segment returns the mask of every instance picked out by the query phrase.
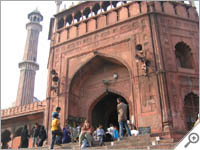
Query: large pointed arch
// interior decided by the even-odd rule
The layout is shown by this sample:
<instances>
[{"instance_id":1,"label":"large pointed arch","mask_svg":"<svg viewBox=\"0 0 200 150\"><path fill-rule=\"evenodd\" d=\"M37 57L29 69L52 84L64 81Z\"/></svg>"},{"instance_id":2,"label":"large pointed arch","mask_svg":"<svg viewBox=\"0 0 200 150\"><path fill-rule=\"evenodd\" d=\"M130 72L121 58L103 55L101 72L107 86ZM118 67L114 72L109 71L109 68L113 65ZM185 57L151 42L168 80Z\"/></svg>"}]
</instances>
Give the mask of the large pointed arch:
<instances>
[{"instance_id":1,"label":"large pointed arch","mask_svg":"<svg viewBox=\"0 0 200 150\"><path fill-rule=\"evenodd\" d=\"M77 69L73 75L72 79L70 80L68 86L69 84L69 88L68 88L70 91L71 84L78 73L81 69L82 68L88 64L93 60L98 57L107 58L105 59L116 60L114 61L118 62L123 65L128 69L129 75L132 79L133 73L129 64L121 58L110 54L97 53L99 54L94 55L94 56L84 63L78 68Z\"/></svg>"},{"instance_id":2,"label":"large pointed arch","mask_svg":"<svg viewBox=\"0 0 200 150\"><path fill-rule=\"evenodd\" d=\"M132 72L129 65L122 59L118 57L111 55L104 54L100 53L95 54L92 58L88 59L88 61L84 63L79 67L76 70L72 76L71 80L69 82L68 86L67 109L68 113L67 114L69 118L69 115L73 114L78 117L78 113L75 113L81 110L78 108L81 97L81 88L82 86L84 81L88 80L87 77L87 70L90 74L92 69L100 68L102 64L106 66L108 65L106 64L107 62L109 67L109 63L119 67L119 68L123 69L126 75L126 82L128 82L128 89L131 89L128 91L128 95L129 96L124 96L127 94L126 92L117 92L118 95L122 95L125 99L125 97L128 102L131 96L131 99L133 95L132 94ZM95 95L96 96L89 99L95 100L99 95ZM130 107L133 108L133 103L131 100L130 105ZM109 88L110 92L111 90L116 91L116 89ZM99 94L101 95L105 90L98 93ZM101 78L100 80L97 82L100 82ZM73 111L72 113L72 109L73 107Z\"/></svg>"}]
</instances>

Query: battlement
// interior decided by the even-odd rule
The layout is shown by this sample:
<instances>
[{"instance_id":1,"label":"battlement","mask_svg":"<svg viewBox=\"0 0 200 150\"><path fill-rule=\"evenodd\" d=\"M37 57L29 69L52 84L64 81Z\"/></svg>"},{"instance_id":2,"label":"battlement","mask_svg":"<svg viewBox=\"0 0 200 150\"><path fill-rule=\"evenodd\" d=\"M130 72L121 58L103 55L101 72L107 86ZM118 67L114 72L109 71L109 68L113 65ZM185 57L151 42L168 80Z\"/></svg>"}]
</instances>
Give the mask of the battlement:
<instances>
[{"instance_id":1,"label":"battlement","mask_svg":"<svg viewBox=\"0 0 200 150\"><path fill-rule=\"evenodd\" d=\"M36 112L40 112L44 110L46 106L46 100L42 101L36 102L33 103L21 106L12 107L7 109L1 110L1 116L2 120L18 116L26 114L27 116L27 114Z\"/></svg>"},{"instance_id":2,"label":"battlement","mask_svg":"<svg viewBox=\"0 0 200 150\"><path fill-rule=\"evenodd\" d=\"M139 1L135 2L131 1L127 2L123 1L124 2L116 1L104 1L98 2L92 1L94 2L84 2L78 5L74 6L55 15L56 19L56 32L58 35L56 38L56 43L62 42L85 34L105 27L125 20L129 18L133 18L145 14L155 12L168 15L175 16L182 18L191 20L198 21L198 15L195 7L191 5L180 2L176 2L170 1L162 2L164 1L156 2L157 1L151 2ZM53 33L53 27L49 32Z\"/></svg>"}]
</instances>

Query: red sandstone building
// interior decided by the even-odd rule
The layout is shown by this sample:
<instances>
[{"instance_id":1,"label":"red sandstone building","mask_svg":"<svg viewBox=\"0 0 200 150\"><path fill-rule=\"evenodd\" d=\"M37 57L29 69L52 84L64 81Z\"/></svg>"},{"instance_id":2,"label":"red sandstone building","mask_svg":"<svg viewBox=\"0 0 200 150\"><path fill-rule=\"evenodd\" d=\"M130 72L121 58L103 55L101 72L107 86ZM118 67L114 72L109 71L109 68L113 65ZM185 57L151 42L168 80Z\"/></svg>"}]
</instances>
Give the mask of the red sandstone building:
<instances>
[{"instance_id":1,"label":"red sandstone building","mask_svg":"<svg viewBox=\"0 0 200 150\"><path fill-rule=\"evenodd\" d=\"M179 2L134 2L124 3L119 6L116 1L110 2L106 1L104 2L84 2L56 14L55 19L51 19L49 34L49 38L51 42L48 64L49 75L48 80L47 97L45 101L32 103L7 109L1 111L2 117L2 137L10 136L13 149L18 147L20 129L24 124L28 124L30 130L35 122L43 123L48 131L50 138L50 133L51 114L57 106L61 106L61 125L63 126L67 123L75 122L79 123L88 118L94 127L102 123L106 128L110 123L117 124L116 101L116 97L122 97L129 107L129 112L128 116L130 121L135 124L137 128L142 127L151 127L151 133L165 137L178 139L184 136L192 126L197 117L199 107L199 47L198 43L199 31L199 22L196 9L190 5Z\"/></svg>"}]
</instances>

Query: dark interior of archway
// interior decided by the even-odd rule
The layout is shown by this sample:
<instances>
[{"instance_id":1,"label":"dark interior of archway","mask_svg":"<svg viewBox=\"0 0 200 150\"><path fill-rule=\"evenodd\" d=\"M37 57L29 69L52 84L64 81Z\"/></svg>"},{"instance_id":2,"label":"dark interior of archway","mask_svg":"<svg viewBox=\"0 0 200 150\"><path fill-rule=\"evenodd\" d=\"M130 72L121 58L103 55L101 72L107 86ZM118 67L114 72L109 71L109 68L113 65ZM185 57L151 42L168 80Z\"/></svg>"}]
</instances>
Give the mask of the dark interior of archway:
<instances>
[{"instance_id":1,"label":"dark interior of archway","mask_svg":"<svg viewBox=\"0 0 200 150\"><path fill-rule=\"evenodd\" d=\"M9 130L5 130L2 134L1 132L1 142L3 143L7 143L12 139L10 138L11 132Z\"/></svg>"},{"instance_id":2,"label":"dark interior of archway","mask_svg":"<svg viewBox=\"0 0 200 150\"><path fill-rule=\"evenodd\" d=\"M23 129L23 127L19 127L21 128L18 128L14 134L14 137L20 136Z\"/></svg>"},{"instance_id":3,"label":"dark interior of archway","mask_svg":"<svg viewBox=\"0 0 200 150\"><path fill-rule=\"evenodd\" d=\"M189 94L185 96L184 103L184 107L185 115L186 119L187 129L190 130L193 128L194 124L198 117L199 109L199 99L198 95L195 94L191 92L190 94L189 92Z\"/></svg>"},{"instance_id":4,"label":"dark interior of archway","mask_svg":"<svg viewBox=\"0 0 200 150\"><path fill-rule=\"evenodd\" d=\"M103 125L104 130L107 129L112 123L115 126L119 127L118 123L117 106L117 98L119 97L123 98L123 102L127 104L127 102L122 96L109 92L95 105L95 106L92 112L92 124L94 128L97 128L99 124ZM128 108L127 114L128 120L129 118L129 110Z\"/></svg>"}]
</instances>

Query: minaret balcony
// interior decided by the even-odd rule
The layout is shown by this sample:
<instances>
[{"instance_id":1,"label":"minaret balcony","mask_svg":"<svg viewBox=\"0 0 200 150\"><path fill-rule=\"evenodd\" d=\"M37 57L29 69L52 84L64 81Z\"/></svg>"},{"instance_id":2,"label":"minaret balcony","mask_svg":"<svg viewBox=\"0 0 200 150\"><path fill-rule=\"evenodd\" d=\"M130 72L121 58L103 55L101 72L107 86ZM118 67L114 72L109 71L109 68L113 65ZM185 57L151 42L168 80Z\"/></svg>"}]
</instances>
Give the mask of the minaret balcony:
<instances>
[{"instance_id":1,"label":"minaret balcony","mask_svg":"<svg viewBox=\"0 0 200 150\"><path fill-rule=\"evenodd\" d=\"M35 71L39 70L39 64L33 61L26 61L28 60L21 62L19 64L19 68L22 70L30 70Z\"/></svg>"}]
</instances>

